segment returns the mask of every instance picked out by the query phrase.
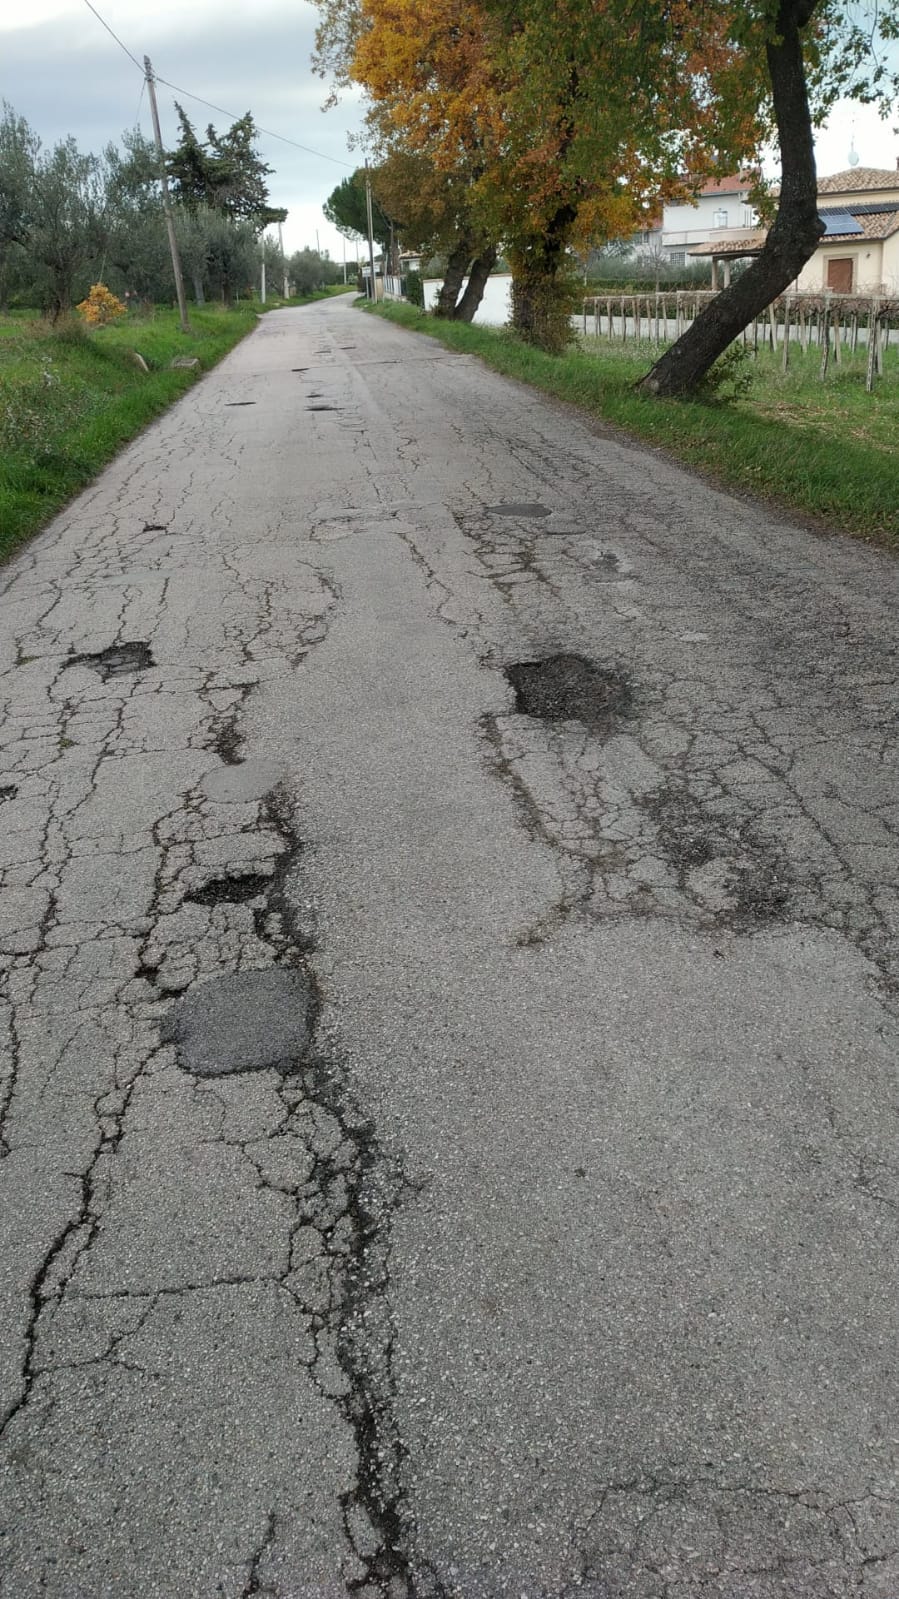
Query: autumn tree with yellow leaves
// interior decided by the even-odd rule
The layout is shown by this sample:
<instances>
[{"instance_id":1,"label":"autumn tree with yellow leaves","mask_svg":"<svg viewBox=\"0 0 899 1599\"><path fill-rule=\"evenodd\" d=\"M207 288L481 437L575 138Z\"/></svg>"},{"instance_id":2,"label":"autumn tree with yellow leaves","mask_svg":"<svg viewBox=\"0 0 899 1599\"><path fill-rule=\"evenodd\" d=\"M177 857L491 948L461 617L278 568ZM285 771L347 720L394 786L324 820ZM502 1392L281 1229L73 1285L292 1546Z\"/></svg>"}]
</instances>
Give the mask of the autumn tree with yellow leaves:
<instances>
[{"instance_id":1,"label":"autumn tree with yellow leaves","mask_svg":"<svg viewBox=\"0 0 899 1599\"><path fill-rule=\"evenodd\" d=\"M362 83L370 99L369 127L381 157L414 154L448 181L462 255L473 240L501 243L513 270L513 325L525 339L556 350L570 337L571 245L620 236L639 226L649 205L690 195L708 178L756 166L766 141L777 139L782 159L781 195L765 251L655 366L643 382L649 392L668 394L691 388L746 324L794 279L815 248L823 226L817 217L813 125L841 93L889 104L896 87L883 51L897 38L897 0L851 9L837 0L414 0L321 0L318 65L339 80Z\"/></svg>"}]
</instances>

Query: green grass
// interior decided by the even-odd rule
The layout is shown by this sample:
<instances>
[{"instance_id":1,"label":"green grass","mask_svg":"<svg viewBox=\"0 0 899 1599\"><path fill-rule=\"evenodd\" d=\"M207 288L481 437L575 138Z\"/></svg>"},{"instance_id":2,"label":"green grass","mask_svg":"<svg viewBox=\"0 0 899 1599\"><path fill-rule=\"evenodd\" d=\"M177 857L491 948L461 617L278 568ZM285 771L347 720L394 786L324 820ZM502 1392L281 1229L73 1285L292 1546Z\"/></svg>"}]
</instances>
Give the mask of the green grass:
<instances>
[{"instance_id":1,"label":"green grass","mask_svg":"<svg viewBox=\"0 0 899 1599\"><path fill-rule=\"evenodd\" d=\"M819 380L820 353L792 351L789 372L781 372L780 353L746 357L753 384L748 394L728 403L654 399L634 393L634 383L653 364L654 347L589 339L559 358L528 347L508 331L441 322L406 305L393 304L371 312L434 337L449 348L475 354L497 371L529 384L655 446L720 483L893 548L899 548L899 351L888 349L884 375L871 395L864 393L864 352Z\"/></svg>"},{"instance_id":2,"label":"green grass","mask_svg":"<svg viewBox=\"0 0 899 1599\"><path fill-rule=\"evenodd\" d=\"M125 445L197 380L195 370L169 370L169 362L177 355L196 356L206 371L257 325L259 305L244 302L230 311L216 305L189 308L190 334L181 334L176 311L158 309L146 315L134 313L107 327L89 331L77 320L53 329L33 312L15 312L0 319L0 562L43 525ZM266 311L288 303L293 307L332 296L330 289L287 302L270 300ZM134 360L132 351L140 352L150 370L144 373Z\"/></svg>"}]
</instances>

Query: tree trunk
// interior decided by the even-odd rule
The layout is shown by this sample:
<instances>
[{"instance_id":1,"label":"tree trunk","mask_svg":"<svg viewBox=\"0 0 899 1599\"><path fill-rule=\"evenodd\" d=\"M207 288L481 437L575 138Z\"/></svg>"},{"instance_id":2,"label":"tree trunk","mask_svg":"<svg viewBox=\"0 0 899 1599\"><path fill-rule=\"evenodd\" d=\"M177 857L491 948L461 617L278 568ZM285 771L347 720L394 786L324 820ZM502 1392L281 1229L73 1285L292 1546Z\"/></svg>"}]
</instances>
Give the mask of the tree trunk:
<instances>
[{"instance_id":1,"label":"tree trunk","mask_svg":"<svg viewBox=\"0 0 899 1599\"><path fill-rule=\"evenodd\" d=\"M817 210L817 183L812 129L800 31L808 22L819 0L781 0L775 25L776 37L765 46L781 155L782 183L776 218L761 253L738 280L720 293L636 386L643 392L668 397L691 390L751 321L794 281L813 254L825 229Z\"/></svg>"},{"instance_id":2,"label":"tree trunk","mask_svg":"<svg viewBox=\"0 0 899 1599\"><path fill-rule=\"evenodd\" d=\"M464 235L450 253L443 282L435 306L435 313L438 317L453 318L465 275L472 257L471 241Z\"/></svg>"},{"instance_id":3,"label":"tree trunk","mask_svg":"<svg viewBox=\"0 0 899 1599\"><path fill-rule=\"evenodd\" d=\"M571 228L577 214L575 206L567 203L559 209L543 233L527 242L522 248L512 250L512 327L527 342L553 353L560 351L571 339L570 317L573 304L570 284L562 280L567 263L566 248Z\"/></svg>"},{"instance_id":4,"label":"tree trunk","mask_svg":"<svg viewBox=\"0 0 899 1599\"><path fill-rule=\"evenodd\" d=\"M472 262L467 286L454 311L454 319L471 323L482 299L486 285L497 258L497 251L495 247L490 247L485 250Z\"/></svg>"},{"instance_id":5,"label":"tree trunk","mask_svg":"<svg viewBox=\"0 0 899 1599\"><path fill-rule=\"evenodd\" d=\"M204 306L205 300L203 286L202 275L199 270L194 270L192 274L193 278L195 302L198 306Z\"/></svg>"}]
</instances>

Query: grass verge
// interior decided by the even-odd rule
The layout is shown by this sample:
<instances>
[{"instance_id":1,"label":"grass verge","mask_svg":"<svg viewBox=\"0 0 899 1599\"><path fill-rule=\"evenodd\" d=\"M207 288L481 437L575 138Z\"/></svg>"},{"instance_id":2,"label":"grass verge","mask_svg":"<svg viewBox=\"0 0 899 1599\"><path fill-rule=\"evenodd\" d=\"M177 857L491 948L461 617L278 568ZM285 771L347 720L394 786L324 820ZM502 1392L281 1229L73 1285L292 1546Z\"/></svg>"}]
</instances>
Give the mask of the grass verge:
<instances>
[{"instance_id":1,"label":"grass verge","mask_svg":"<svg viewBox=\"0 0 899 1599\"><path fill-rule=\"evenodd\" d=\"M451 349L475 354L495 370L524 382L661 449L719 483L895 549L899 548L899 351L888 351L885 373L872 395L865 394L863 356L830 371L824 383L819 380L820 353L795 351L788 372L782 373L779 354L746 358L753 384L746 395L727 403L694 400L657 400L634 393L633 385L652 363L655 351L648 343L642 349L589 340L558 358L533 349L505 330L442 322L407 305L396 303L367 310L406 327L430 335Z\"/></svg>"},{"instance_id":2,"label":"grass verge","mask_svg":"<svg viewBox=\"0 0 899 1599\"><path fill-rule=\"evenodd\" d=\"M176 312L158 309L148 315L130 314L113 325L89 331L77 320L52 328L33 313L16 313L0 319L0 562L43 525L134 437L196 381L197 370L169 368L175 356L197 357L202 371L212 367L257 324L259 306L248 302L228 311L219 306L190 307L190 334L181 334ZM289 301L291 307L330 297L329 290ZM140 369L133 352L139 352L150 371Z\"/></svg>"}]
</instances>

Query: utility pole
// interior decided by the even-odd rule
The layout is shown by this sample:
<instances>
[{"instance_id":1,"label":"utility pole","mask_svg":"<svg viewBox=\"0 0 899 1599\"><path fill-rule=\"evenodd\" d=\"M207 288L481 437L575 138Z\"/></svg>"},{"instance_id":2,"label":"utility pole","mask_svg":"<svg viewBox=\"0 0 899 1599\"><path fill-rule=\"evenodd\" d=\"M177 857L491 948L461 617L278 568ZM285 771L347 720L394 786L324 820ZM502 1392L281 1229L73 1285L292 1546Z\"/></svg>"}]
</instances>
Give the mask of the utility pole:
<instances>
[{"instance_id":1,"label":"utility pole","mask_svg":"<svg viewBox=\"0 0 899 1599\"><path fill-rule=\"evenodd\" d=\"M261 236L261 304L266 305L266 270L265 247L265 234L263 229Z\"/></svg>"},{"instance_id":2,"label":"utility pole","mask_svg":"<svg viewBox=\"0 0 899 1599\"><path fill-rule=\"evenodd\" d=\"M179 311L181 332L190 333L182 272L165 167L165 155L162 142L152 67L149 56L144 55L144 65L159 165L163 206L173 268Z\"/></svg>"},{"instance_id":3,"label":"utility pole","mask_svg":"<svg viewBox=\"0 0 899 1599\"><path fill-rule=\"evenodd\" d=\"M279 247L282 259L284 280L283 287L283 292L285 300L289 298L289 284L287 264L284 254L282 225L279 221L278 225L279 237Z\"/></svg>"},{"instance_id":4,"label":"utility pole","mask_svg":"<svg viewBox=\"0 0 899 1599\"><path fill-rule=\"evenodd\" d=\"M370 297L374 303L377 299L376 290L372 207L372 196L369 172L369 164L366 158L365 165L365 174L366 200L368 235L370 271L371 275L370 284Z\"/></svg>"}]
</instances>

